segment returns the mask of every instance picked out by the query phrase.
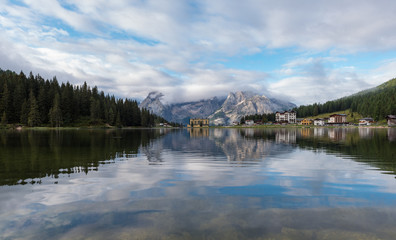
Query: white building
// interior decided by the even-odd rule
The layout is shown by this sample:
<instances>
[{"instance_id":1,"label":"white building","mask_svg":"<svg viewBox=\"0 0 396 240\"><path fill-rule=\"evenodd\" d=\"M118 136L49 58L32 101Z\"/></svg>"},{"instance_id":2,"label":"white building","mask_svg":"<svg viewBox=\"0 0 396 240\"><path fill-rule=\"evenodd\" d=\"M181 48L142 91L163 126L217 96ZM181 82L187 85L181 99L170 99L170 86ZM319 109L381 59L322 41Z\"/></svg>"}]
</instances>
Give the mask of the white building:
<instances>
[{"instance_id":1,"label":"white building","mask_svg":"<svg viewBox=\"0 0 396 240\"><path fill-rule=\"evenodd\" d=\"M276 122L285 123L296 123L296 112L294 111L287 111L283 112L276 112L275 118Z\"/></svg>"},{"instance_id":2,"label":"white building","mask_svg":"<svg viewBox=\"0 0 396 240\"><path fill-rule=\"evenodd\" d=\"M333 124L344 124L346 123L346 119L347 115L345 114L335 114L331 115L329 120L328 123Z\"/></svg>"},{"instance_id":3,"label":"white building","mask_svg":"<svg viewBox=\"0 0 396 240\"><path fill-rule=\"evenodd\" d=\"M317 126L324 126L325 124L325 119L322 119L318 118L314 120L314 125Z\"/></svg>"},{"instance_id":4,"label":"white building","mask_svg":"<svg viewBox=\"0 0 396 240\"><path fill-rule=\"evenodd\" d=\"M362 126L368 126L374 123L374 120L371 118L364 118L359 120L359 125Z\"/></svg>"},{"instance_id":5,"label":"white building","mask_svg":"<svg viewBox=\"0 0 396 240\"><path fill-rule=\"evenodd\" d=\"M245 123L245 125L251 126L254 125L254 121L252 120L246 120Z\"/></svg>"}]
</instances>

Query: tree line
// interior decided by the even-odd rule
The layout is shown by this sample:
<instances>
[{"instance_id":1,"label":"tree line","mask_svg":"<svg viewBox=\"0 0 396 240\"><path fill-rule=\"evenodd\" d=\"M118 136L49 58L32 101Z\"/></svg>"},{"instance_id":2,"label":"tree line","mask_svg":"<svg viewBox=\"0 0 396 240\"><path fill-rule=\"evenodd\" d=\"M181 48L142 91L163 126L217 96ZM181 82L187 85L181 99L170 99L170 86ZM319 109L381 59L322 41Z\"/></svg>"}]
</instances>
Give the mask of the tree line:
<instances>
[{"instance_id":1,"label":"tree line","mask_svg":"<svg viewBox=\"0 0 396 240\"><path fill-rule=\"evenodd\" d=\"M244 124L246 120L253 120L255 122L263 122L261 123L274 122L275 120L275 113L269 113L267 114L261 114L247 115L242 117L240 121L240 124Z\"/></svg>"},{"instance_id":2,"label":"tree line","mask_svg":"<svg viewBox=\"0 0 396 240\"><path fill-rule=\"evenodd\" d=\"M346 97L324 103L325 104L316 103L309 105L302 105L292 110L297 111L297 117L301 118L310 116L314 116L325 113L329 113L351 109L352 112L356 112L365 117L373 117L376 121L385 119L387 115L396 114L396 78L395 78L373 89L368 90Z\"/></svg>"},{"instance_id":3,"label":"tree line","mask_svg":"<svg viewBox=\"0 0 396 240\"><path fill-rule=\"evenodd\" d=\"M118 127L127 126L136 126L151 127L160 122L169 123L163 118L151 113L146 109L140 109L136 100L126 98L122 99L106 94L102 91L99 92L96 86L92 88L85 82L80 86L74 86L68 82L59 84L56 77L50 80L44 80L38 73L35 77L31 71L28 77L22 71L18 74L9 70L5 71L0 68L0 107L1 125L12 124L20 124L32 127L39 126L53 126L51 127L72 126L96 125L107 124Z\"/></svg>"}]
</instances>

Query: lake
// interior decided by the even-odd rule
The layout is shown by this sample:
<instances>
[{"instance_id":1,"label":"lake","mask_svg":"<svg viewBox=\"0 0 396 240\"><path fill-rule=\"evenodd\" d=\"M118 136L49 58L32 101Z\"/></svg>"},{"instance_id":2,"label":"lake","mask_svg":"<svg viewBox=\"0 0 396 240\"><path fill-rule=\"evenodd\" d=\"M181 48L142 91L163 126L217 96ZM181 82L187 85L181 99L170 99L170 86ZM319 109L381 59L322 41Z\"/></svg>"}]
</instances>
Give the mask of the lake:
<instances>
[{"instance_id":1,"label":"lake","mask_svg":"<svg viewBox=\"0 0 396 240\"><path fill-rule=\"evenodd\" d=\"M0 239L396 239L396 129L350 128L308 128L224 129L210 129L68 130L52 131L46 130L0 131Z\"/></svg>"}]
</instances>

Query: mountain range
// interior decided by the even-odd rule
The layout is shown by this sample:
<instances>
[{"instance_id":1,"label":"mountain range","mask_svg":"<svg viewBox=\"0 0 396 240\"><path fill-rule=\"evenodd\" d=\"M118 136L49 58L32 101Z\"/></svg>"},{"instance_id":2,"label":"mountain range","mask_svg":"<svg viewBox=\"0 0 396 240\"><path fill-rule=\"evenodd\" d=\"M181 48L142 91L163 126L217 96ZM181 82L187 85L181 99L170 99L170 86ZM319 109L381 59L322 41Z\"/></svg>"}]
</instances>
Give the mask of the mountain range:
<instances>
[{"instance_id":1,"label":"mountain range","mask_svg":"<svg viewBox=\"0 0 396 240\"><path fill-rule=\"evenodd\" d=\"M271 113L278 111L293 109L296 105L286 101L274 98L271 98L248 91L239 91L237 92L230 92L227 97L215 97L193 102L187 102L171 104L165 104L160 100L164 95L159 92L150 92L146 98L140 103L139 107L147 109L153 113L163 117L167 120L173 122L187 124L190 118L209 118L211 125L228 125L240 120L241 117L248 115Z\"/></svg>"}]
</instances>

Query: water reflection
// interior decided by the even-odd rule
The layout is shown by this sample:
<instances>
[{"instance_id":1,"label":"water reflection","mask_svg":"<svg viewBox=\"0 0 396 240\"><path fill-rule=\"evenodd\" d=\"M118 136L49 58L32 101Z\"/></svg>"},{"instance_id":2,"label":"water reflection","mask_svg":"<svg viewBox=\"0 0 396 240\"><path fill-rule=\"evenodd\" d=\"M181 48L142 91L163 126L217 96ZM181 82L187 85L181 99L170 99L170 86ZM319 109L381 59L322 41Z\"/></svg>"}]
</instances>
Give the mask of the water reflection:
<instances>
[{"instance_id":1,"label":"water reflection","mask_svg":"<svg viewBox=\"0 0 396 240\"><path fill-rule=\"evenodd\" d=\"M396 220L396 194L395 165L396 143L394 139L396 129L374 129L281 128L277 129L230 129L87 131L0 132L0 172L1 176L0 213L0 239L84 239L88 238L97 239L393 239L396 234L394 227ZM34 180L37 184L17 185Z\"/></svg>"},{"instance_id":2,"label":"water reflection","mask_svg":"<svg viewBox=\"0 0 396 240\"><path fill-rule=\"evenodd\" d=\"M100 164L113 163L115 159L127 158L137 154L140 147L148 146L155 139L165 134L165 132L158 131L138 130L125 131L113 130L66 130L62 131L0 131L0 185L8 185L33 183L40 183L40 179L48 176L57 179L60 174L69 174L81 172L97 171Z\"/></svg>"},{"instance_id":3,"label":"water reflection","mask_svg":"<svg viewBox=\"0 0 396 240\"><path fill-rule=\"evenodd\" d=\"M389 172L396 173L393 160L396 159L395 150L396 129L392 128L385 129L363 128L317 128L241 129L223 129L193 128L188 130L174 131L168 129L119 131L113 130L44 131L25 131L21 132L9 131L1 131L0 136L0 185L7 185L33 183L41 183L40 179L47 176L57 179L59 174L69 174L81 172L97 171L100 165L136 156L139 151L146 156L148 162L152 164L158 164L166 161L162 155L166 149L192 154L198 157L215 156L231 162L242 162L249 163L265 161L266 156L290 153L297 147L319 151L324 151L329 154L341 154L359 161L366 162Z\"/></svg>"}]
</instances>

